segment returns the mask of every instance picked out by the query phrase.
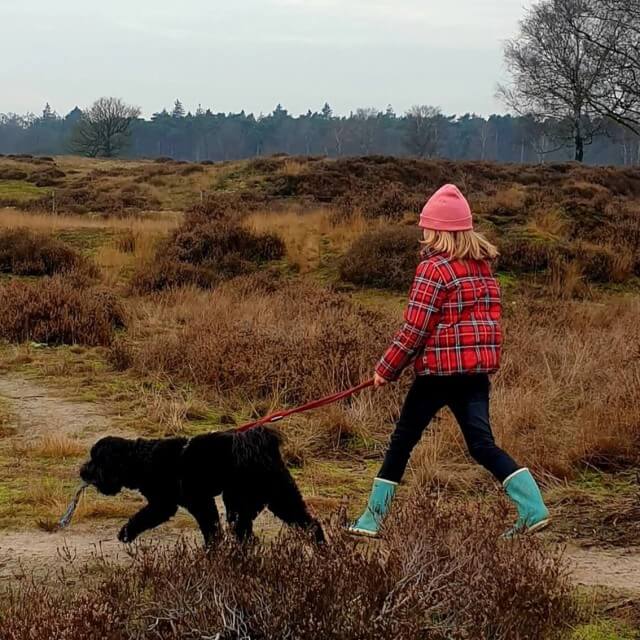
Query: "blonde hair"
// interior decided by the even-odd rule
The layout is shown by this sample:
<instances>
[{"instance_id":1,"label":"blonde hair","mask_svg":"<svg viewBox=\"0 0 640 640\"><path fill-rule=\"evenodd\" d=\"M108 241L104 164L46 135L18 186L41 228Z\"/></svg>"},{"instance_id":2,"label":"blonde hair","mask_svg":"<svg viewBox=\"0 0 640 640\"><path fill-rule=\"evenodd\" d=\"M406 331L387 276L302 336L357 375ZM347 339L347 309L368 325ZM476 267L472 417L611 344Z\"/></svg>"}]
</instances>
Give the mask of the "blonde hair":
<instances>
[{"instance_id":1,"label":"blonde hair","mask_svg":"<svg viewBox=\"0 0 640 640\"><path fill-rule=\"evenodd\" d=\"M481 234L472 230L449 232L424 229L424 240L420 242L429 250L439 253L447 254L452 259L493 260L499 255L498 249Z\"/></svg>"}]
</instances>

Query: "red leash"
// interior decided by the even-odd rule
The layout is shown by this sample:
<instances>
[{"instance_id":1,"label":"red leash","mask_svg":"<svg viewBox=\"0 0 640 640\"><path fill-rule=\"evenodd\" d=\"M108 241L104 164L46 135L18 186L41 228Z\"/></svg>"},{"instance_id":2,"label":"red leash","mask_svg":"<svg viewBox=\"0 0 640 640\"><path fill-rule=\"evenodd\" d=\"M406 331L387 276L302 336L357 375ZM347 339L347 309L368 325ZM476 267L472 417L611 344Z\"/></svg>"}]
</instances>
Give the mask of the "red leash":
<instances>
[{"instance_id":1,"label":"red leash","mask_svg":"<svg viewBox=\"0 0 640 640\"><path fill-rule=\"evenodd\" d=\"M301 413L337 402L353 395L364 389L373 385L375 380L371 379L367 381L347 390L336 393L292 409L276 412L263 417L257 420L243 425L237 428L237 431L244 432L256 427L275 422L294 414Z\"/></svg>"}]
</instances>

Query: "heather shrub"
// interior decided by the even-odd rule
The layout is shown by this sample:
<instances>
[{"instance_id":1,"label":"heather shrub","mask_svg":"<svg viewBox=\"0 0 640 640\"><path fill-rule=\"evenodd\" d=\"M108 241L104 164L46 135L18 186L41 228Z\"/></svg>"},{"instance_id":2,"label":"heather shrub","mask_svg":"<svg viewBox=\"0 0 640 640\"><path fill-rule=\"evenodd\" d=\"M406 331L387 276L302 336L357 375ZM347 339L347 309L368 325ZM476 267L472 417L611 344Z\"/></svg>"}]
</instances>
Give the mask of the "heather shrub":
<instances>
[{"instance_id":1,"label":"heather shrub","mask_svg":"<svg viewBox=\"0 0 640 640\"><path fill-rule=\"evenodd\" d=\"M145 267L133 277L133 288L140 292L158 291L170 287L192 284L202 287L211 287L226 279L255 271L260 265L282 257L285 251L284 243L277 235L267 233L258 234L225 217L203 221L198 217L188 219L158 250L155 261Z\"/></svg>"},{"instance_id":2,"label":"heather shrub","mask_svg":"<svg viewBox=\"0 0 640 640\"><path fill-rule=\"evenodd\" d=\"M140 345L134 357L134 367L140 372L156 372L207 387L227 396L231 393L253 400L277 398L283 403L309 400L355 383L370 376L378 352L384 347L390 328L381 315L363 308L343 296L308 282L277 282L260 274L250 277L238 278L203 296L170 300L159 298L157 302L168 307L179 303L182 328L159 336Z\"/></svg>"},{"instance_id":3,"label":"heather shrub","mask_svg":"<svg viewBox=\"0 0 640 640\"><path fill-rule=\"evenodd\" d=\"M614 247L583 242L576 242L568 248L567 254L580 265L586 278L592 282L608 283L613 282L625 282L633 274L633 260L629 251L623 246Z\"/></svg>"},{"instance_id":4,"label":"heather shrub","mask_svg":"<svg viewBox=\"0 0 640 640\"><path fill-rule=\"evenodd\" d=\"M0 233L0 272L9 273L16 275L29 275L33 276L48 275L71 271L83 271L90 275L97 276L97 269L87 259L67 244L48 235L35 232L28 229L2 229Z\"/></svg>"},{"instance_id":5,"label":"heather shrub","mask_svg":"<svg viewBox=\"0 0 640 640\"><path fill-rule=\"evenodd\" d=\"M401 185L393 183L381 190L369 193L362 205L362 212L365 218L375 218L382 217L395 220L399 220L407 213L413 213L417 215L424 204L424 196L415 196Z\"/></svg>"},{"instance_id":6,"label":"heather shrub","mask_svg":"<svg viewBox=\"0 0 640 640\"><path fill-rule=\"evenodd\" d=\"M353 284L400 290L407 290L411 283L419 260L420 243L420 231L412 227L391 226L366 233L355 241L340 262L340 276L342 280Z\"/></svg>"},{"instance_id":7,"label":"heather shrub","mask_svg":"<svg viewBox=\"0 0 640 640\"><path fill-rule=\"evenodd\" d=\"M504 238L499 244L500 255L498 259L498 268L502 270L523 273L545 271L561 254L560 242L542 237L517 233Z\"/></svg>"},{"instance_id":8,"label":"heather shrub","mask_svg":"<svg viewBox=\"0 0 640 640\"><path fill-rule=\"evenodd\" d=\"M212 288L219 280L213 272L193 265L156 257L156 260L148 263L139 268L132 276L131 286L134 291L140 293L151 293L173 288L190 285L206 288Z\"/></svg>"},{"instance_id":9,"label":"heather shrub","mask_svg":"<svg viewBox=\"0 0 640 640\"><path fill-rule=\"evenodd\" d=\"M57 276L43 278L35 282L10 281L0 285L0 338L13 342L33 341L50 344L64 344L107 345L111 343L115 330L125 325L124 313L120 304L112 293L100 288L87 286L83 281L69 276Z\"/></svg>"},{"instance_id":10,"label":"heather shrub","mask_svg":"<svg viewBox=\"0 0 640 640\"><path fill-rule=\"evenodd\" d=\"M22 181L27 179L28 175L25 171L11 167L0 167L0 180Z\"/></svg>"},{"instance_id":11,"label":"heather shrub","mask_svg":"<svg viewBox=\"0 0 640 640\"><path fill-rule=\"evenodd\" d=\"M186 225L190 226L228 218L240 219L256 209L257 205L263 204L263 200L256 192L228 192L223 191L209 193L200 201L191 206L186 213Z\"/></svg>"},{"instance_id":12,"label":"heather shrub","mask_svg":"<svg viewBox=\"0 0 640 640\"><path fill-rule=\"evenodd\" d=\"M553 272L563 265L574 264L586 281L600 283L625 282L633 275L635 263L632 251L625 245L619 246L603 245L577 240L571 242L558 240L533 234L515 233L505 237L500 243L499 269L520 273L549 272L547 275L553 276Z\"/></svg>"},{"instance_id":13,"label":"heather shrub","mask_svg":"<svg viewBox=\"0 0 640 640\"><path fill-rule=\"evenodd\" d=\"M73 213L81 214L89 211L115 215L135 214L143 210L160 209L160 202L149 185L130 182L118 187L111 182L100 182L101 173L92 172L87 179L67 183L56 190L55 199L58 210ZM51 195L47 194L41 198L31 200L20 205L23 209L39 211L51 211ZM112 174L117 175L118 171L113 170Z\"/></svg>"},{"instance_id":14,"label":"heather shrub","mask_svg":"<svg viewBox=\"0 0 640 640\"><path fill-rule=\"evenodd\" d=\"M336 199L335 205L336 209L333 220L337 222L348 219L357 214L369 219L384 218L397 221L402 219L407 214L413 214L417 216L425 201L425 197L407 189L402 184L392 183L387 185L381 185L377 188L370 191L347 191Z\"/></svg>"},{"instance_id":15,"label":"heather shrub","mask_svg":"<svg viewBox=\"0 0 640 640\"><path fill-rule=\"evenodd\" d=\"M241 548L231 541L224 541L209 555L183 542L174 547L139 547L126 571L116 562L103 560L91 587L73 581L52 586L27 580L7 585L0 613L0 636L5 639L105 637L114 640L129 638L252 638L266 640L274 638L356 640L380 638L445 640L471 638L482 640L540 640L562 637L576 617L566 566L560 554L531 537L513 541L501 540L499 534L505 523L502 511L435 500L418 491L388 524L382 547L368 548L333 525L330 529L331 543L314 548L303 534L287 530L272 542L256 542Z\"/></svg>"},{"instance_id":16,"label":"heather shrub","mask_svg":"<svg viewBox=\"0 0 640 640\"><path fill-rule=\"evenodd\" d=\"M250 262L260 263L280 258L284 253L284 246L280 239L270 234L256 234L234 222L224 220L200 224L178 230L172 239L168 253L170 257L180 262L198 265L210 265L215 269L217 264L234 254L240 259Z\"/></svg>"}]
</instances>

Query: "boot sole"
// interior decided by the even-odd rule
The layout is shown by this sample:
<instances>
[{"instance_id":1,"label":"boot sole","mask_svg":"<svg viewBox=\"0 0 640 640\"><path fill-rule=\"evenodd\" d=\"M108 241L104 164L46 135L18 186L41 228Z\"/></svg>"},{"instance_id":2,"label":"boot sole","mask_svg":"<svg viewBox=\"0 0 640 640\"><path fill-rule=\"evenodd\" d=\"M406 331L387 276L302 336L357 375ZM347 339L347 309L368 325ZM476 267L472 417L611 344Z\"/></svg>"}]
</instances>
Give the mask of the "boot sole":
<instances>
[{"instance_id":1,"label":"boot sole","mask_svg":"<svg viewBox=\"0 0 640 640\"><path fill-rule=\"evenodd\" d=\"M379 534L376 532L372 532L367 530L355 528L347 528L347 532L352 535L357 536L372 538L377 538Z\"/></svg>"},{"instance_id":2,"label":"boot sole","mask_svg":"<svg viewBox=\"0 0 640 640\"><path fill-rule=\"evenodd\" d=\"M535 524L528 528L525 533L530 534L536 533L549 526L551 522L551 517L541 521Z\"/></svg>"}]
</instances>

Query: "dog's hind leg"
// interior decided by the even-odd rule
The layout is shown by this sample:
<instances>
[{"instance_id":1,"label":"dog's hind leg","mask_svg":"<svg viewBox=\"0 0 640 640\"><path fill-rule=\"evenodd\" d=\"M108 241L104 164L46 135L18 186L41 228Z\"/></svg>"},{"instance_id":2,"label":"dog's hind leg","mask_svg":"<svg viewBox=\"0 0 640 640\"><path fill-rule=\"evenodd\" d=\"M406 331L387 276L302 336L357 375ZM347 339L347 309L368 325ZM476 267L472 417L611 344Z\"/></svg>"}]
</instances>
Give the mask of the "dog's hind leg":
<instances>
[{"instance_id":1,"label":"dog's hind leg","mask_svg":"<svg viewBox=\"0 0 640 640\"><path fill-rule=\"evenodd\" d=\"M133 542L140 534L165 522L174 516L177 510L177 505L174 503L163 503L153 502L148 504L131 517L127 523L123 526L118 535L118 539L122 542L127 543Z\"/></svg>"},{"instance_id":2,"label":"dog's hind leg","mask_svg":"<svg viewBox=\"0 0 640 640\"><path fill-rule=\"evenodd\" d=\"M264 503L261 504L255 500L248 499L248 496L244 492L231 490L226 490L223 494L223 499L226 511L227 521L231 530L240 542L247 542L253 535L253 522L257 516L264 507Z\"/></svg>"},{"instance_id":3,"label":"dog's hind leg","mask_svg":"<svg viewBox=\"0 0 640 640\"><path fill-rule=\"evenodd\" d=\"M211 497L203 498L196 500L192 500L185 502L183 506L187 509L196 520L204 538L205 546L210 546L215 542L219 534L220 529L219 520L219 514L214 499Z\"/></svg>"},{"instance_id":4,"label":"dog's hind leg","mask_svg":"<svg viewBox=\"0 0 640 640\"><path fill-rule=\"evenodd\" d=\"M273 484L267 506L273 514L287 524L300 527L312 532L317 543L322 543L326 540L322 527L318 521L310 514L299 490L288 470L284 467L276 479L272 479Z\"/></svg>"},{"instance_id":5,"label":"dog's hind leg","mask_svg":"<svg viewBox=\"0 0 640 640\"><path fill-rule=\"evenodd\" d=\"M227 513L227 520L231 529L236 537L241 542L248 542L253 536L253 522L258 513L245 511L232 511Z\"/></svg>"}]
</instances>

